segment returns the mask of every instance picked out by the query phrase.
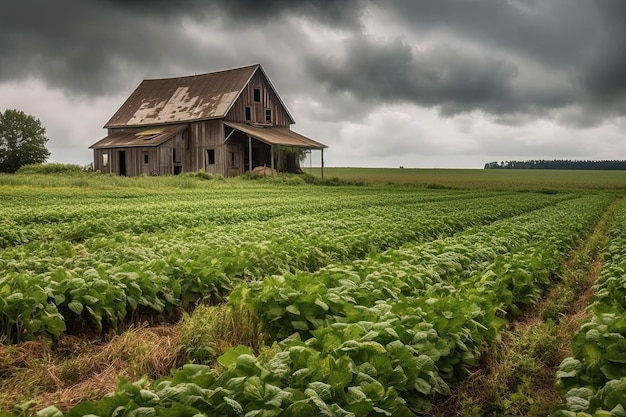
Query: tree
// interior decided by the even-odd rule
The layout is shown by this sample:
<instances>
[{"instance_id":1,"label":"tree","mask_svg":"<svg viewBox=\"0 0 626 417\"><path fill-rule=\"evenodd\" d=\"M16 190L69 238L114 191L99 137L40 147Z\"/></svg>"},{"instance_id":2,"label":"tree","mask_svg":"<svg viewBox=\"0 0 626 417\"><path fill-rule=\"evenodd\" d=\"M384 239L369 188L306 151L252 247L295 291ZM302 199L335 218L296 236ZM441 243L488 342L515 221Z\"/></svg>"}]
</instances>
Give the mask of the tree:
<instances>
[{"instance_id":1,"label":"tree","mask_svg":"<svg viewBox=\"0 0 626 417\"><path fill-rule=\"evenodd\" d=\"M45 146L49 139L46 136L45 129L39 120L32 116L18 110L7 109L4 113L0 113L0 172L5 172L12 173L17 171L21 166L36 163L43 163L51 154Z\"/></svg>"}]
</instances>

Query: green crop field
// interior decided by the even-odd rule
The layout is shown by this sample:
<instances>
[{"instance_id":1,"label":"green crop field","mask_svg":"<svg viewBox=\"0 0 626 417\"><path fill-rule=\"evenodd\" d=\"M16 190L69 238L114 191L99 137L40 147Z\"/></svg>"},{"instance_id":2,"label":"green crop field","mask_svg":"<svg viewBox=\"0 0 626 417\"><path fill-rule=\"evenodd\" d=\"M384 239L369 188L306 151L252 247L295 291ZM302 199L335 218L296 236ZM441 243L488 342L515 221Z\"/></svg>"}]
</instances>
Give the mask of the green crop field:
<instances>
[{"instance_id":1,"label":"green crop field","mask_svg":"<svg viewBox=\"0 0 626 417\"><path fill-rule=\"evenodd\" d=\"M552 189L583 190L626 190L626 171L582 171L560 170L539 170L529 169L525 170L493 169L488 170L476 169L437 169L361 168L325 168L325 177L335 177L345 180L360 180L372 184L385 184L389 183L419 185L435 188L443 187L481 189L520 190ZM319 168L310 169L304 171L320 177L321 172Z\"/></svg>"},{"instance_id":2,"label":"green crop field","mask_svg":"<svg viewBox=\"0 0 626 417\"><path fill-rule=\"evenodd\" d=\"M626 414L625 228L626 208L624 202L625 172L562 171L365 169L329 168L323 182L318 176L226 179L191 174L174 177L122 178L96 174L0 175L0 358L0 416L32 415L49 416L322 416L509 415L601 416ZM157 338L153 346L133 332L152 330L177 334L172 346ZM126 364L123 368L94 369L95 358L106 350L111 367L117 359ZM158 345L172 361L156 371ZM467 388L469 382L483 386L488 398ZM485 376L507 373L512 376L503 383ZM103 383L105 373L117 383L116 388ZM152 366L144 368L137 363L142 354Z\"/></svg>"}]
</instances>

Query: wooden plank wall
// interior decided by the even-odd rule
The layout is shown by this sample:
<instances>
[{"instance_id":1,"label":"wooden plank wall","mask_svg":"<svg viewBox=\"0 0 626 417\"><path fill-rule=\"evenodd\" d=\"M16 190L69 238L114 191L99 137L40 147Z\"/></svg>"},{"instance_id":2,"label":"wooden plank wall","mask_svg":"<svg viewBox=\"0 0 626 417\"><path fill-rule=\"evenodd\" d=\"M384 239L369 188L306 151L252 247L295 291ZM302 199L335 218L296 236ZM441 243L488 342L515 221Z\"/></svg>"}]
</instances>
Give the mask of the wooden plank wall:
<instances>
[{"instance_id":1,"label":"wooden plank wall","mask_svg":"<svg viewBox=\"0 0 626 417\"><path fill-rule=\"evenodd\" d=\"M272 124L276 126L285 127L289 127L290 121L288 114L261 71L257 71L227 114L225 120L245 123L245 106L251 107L251 118L250 122L263 124L266 123L265 116L265 110L270 109L272 113ZM258 87L261 91L261 102L254 102L254 89Z\"/></svg>"},{"instance_id":2,"label":"wooden plank wall","mask_svg":"<svg viewBox=\"0 0 626 417\"><path fill-rule=\"evenodd\" d=\"M201 169L207 172L227 176L227 151L224 142L224 128L222 120L208 120L206 121L195 122L190 125L189 139L186 144L188 150L185 162L185 171L197 171ZM213 149L215 153L215 164L209 165L207 150Z\"/></svg>"},{"instance_id":3,"label":"wooden plank wall","mask_svg":"<svg viewBox=\"0 0 626 417\"><path fill-rule=\"evenodd\" d=\"M124 152L126 176L151 175L163 175L171 172L171 155L169 163L159 162L160 148L154 147L126 147L124 148L94 149L94 169L104 173L110 173L120 175L120 153ZM104 154L106 154L108 159L107 167L103 165ZM148 163L145 163L144 156L148 156Z\"/></svg>"}]
</instances>

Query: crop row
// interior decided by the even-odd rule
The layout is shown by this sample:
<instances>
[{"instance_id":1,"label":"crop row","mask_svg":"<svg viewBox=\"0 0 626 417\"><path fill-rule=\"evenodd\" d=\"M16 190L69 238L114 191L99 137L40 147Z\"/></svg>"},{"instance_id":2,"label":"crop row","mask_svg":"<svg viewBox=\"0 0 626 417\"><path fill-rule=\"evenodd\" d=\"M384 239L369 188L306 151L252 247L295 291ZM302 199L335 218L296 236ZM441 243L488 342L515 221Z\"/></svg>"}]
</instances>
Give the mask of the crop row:
<instances>
[{"instance_id":1,"label":"crop row","mask_svg":"<svg viewBox=\"0 0 626 417\"><path fill-rule=\"evenodd\" d=\"M157 313L168 312L177 307L185 307L204 297L219 298L227 294L236 280L260 278L268 275L300 270L315 270L329 263L361 258L372 252L400 245L408 241L424 241L459 231L476 224L484 223L555 203L558 199L541 195L512 199L508 196L407 205L392 208L386 207L367 208L367 214L355 219L351 210L339 211L332 220L321 216L305 215L274 219L263 222L250 222L138 235L120 232L108 237L93 238L79 246L64 241L36 242L2 250L0 258L0 268L6 272L0 279L0 334L8 340L20 340L45 335L57 335L66 329L67 323L81 318L97 330L116 325L138 310L148 310Z\"/></svg>"},{"instance_id":2,"label":"crop row","mask_svg":"<svg viewBox=\"0 0 626 417\"><path fill-rule=\"evenodd\" d=\"M122 231L138 234L172 230L183 225L188 228L209 225L237 223L248 221L262 221L286 215L328 213L348 209L360 209L366 205L373 207L414 204L416 200L414 194L384 191L373 197L371 193L352 192L341 196L331 190L324 193L298 194L264 190L237 190L237 193L221 192L218 198L206 191L171 195L167 193L154 194L136 193L93 195L28 195L19 194L3 198L2 217L0 221L0 248L40 241L65 240L80 242L92 237L105 236ZM427 193L420 195L420 202L474 198L479 195L459 192L447 194L444 198L441 194Z\"/></svg>"},{"instance_id":3,"label":"crop row","mask_svg":"<svg viewBox=\"0 0 626 417\"><path fill-rule=\"evenodd\" d=\"M134 383L123 382L116 393L100 401L82 403L68 412L68 416L91 414L124 416L139 415L276 416L413 416L412 411L421 412L427 409L434 393L448 394L448 383L463 375L466 365L476 365L483 343L493 339L504 324L503 311L514 304L528 302L527 291L517 294L503 289L514 289L519 285L539 287L548 282L551 269L560 263L568 248L591 228L607 205L604 199L583 198L559 204L547 223L548 231L535 235L532 241L497 256L492 262L476 263L476 268L464 274L464 266L458 267L458 278L425 285L414 293L411 287L395 292L395 285L389 284L389 292L382 288L364 305L357 305L346 290L325 298L323 284L313 287L311 282L288 281L291 291L312 296L311 302L327 315L322 321L308 321L304 330L288 314L302 315L301 307L285 309L285 315L276 319L288 328L306 331L293 333L256 358L243 346L228 352L218 359L227 369L219 373L203 365L186 365L171 377L150 384L145 380ZM253 292L247 283L230 301L234 306L251 301ZM420 257L421 245L407 246L402 253L408 257L414 249L414 256L405 262L418 264L429 257ZM356 274L349 271L335 281L354 289ZM462 253L469 257L485 250L468 240ZM41 411L40 416L62 416L59 411L52 407ZM337 314L330 314L340 303L349 306ZM328 270L343 274L335 266ZM408 279L399 268L398 276ZM507 229L504 220L502 234Z\"/></svg>"},{"instance_id":4,"label":"crop row","mask_svg":"<svg viewBox=\"0 0 626 417\"><path fill-rule=\"evenodd\" d=\"M561 364L557 373L557 385L565 394L567 403L552 415L556 417L592 416L596 417L611 416L626 416L626 207L622 209L615 218L615 224L610 233L610 242L605 252L604 263L600 276L594 288L595 298L588 310L590 316L572 340L573 357L566 358Z\"/></svg>"},{"instance_id":5,"label":"crop row","mask_svg":"<svg viewBox=\"0 0 626 417\"><path fill-rule=\"evenodd\" d=\"M488 276L496 275L512 266L506 262L514 255L525 250L534 251L541 247L538 243L549 238L555 249L560 252L569 247L578 234L570 234L574 227L584 230L588 227L587 206L591 203L589 199L577 199L483 226L478 226L456 235L424 243L408 243L397 249L392 249L343 266L330 266L314 272L300 271L294 274L269 277L240 288L233 297L242 299L261 320L272 336L279 339L297 331L304 337L310 336L309 331L337 320L361 317L362 307L372 307L381 299L396 300L402 297L421 297L430 291L456 285L479 272L488 271ZM534 282L527 282L526 276L509 288L496 281L498 295L506 298L508 307L514 309L512 298L528 304L534 302L540 294ZM569 213L569 235L562 235L560 221L564 213ZM546 264L544 259L543 267L556 272L559 264ZM605 202L600 200L594 203L603 208Z\"/></svg>"}]
</instances>

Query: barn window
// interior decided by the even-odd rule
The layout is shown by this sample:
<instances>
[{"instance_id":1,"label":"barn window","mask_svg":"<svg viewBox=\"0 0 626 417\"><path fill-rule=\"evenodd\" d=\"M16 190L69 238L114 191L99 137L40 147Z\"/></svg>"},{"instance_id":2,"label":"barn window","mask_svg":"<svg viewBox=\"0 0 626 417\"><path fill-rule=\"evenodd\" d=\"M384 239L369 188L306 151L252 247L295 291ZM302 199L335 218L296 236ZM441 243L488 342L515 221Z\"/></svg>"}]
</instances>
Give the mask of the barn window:
<instances>
[{"instance_id":1,"label":"barn window","mask_svg":"<svg viewBox=\"0 0 626 417\"><path fill-rule=\"evenodd\" d=\"M266 109L265 112L265 119L266 123L271 123L272 119L272 113L271 109Z\"/></svg>"},{"instance_id":2,"label":"barn window","mask_svg":"<svg viewBox=\"0 0 626 417\"><path fill-rule=\"evenodd\" d=\"M215 150L213 149L208 149L207 152L207 161L208 165L212 165L215 164Z\"/></svg>"},{"instance_id":3,"label":"barn window","mask_svg":"<svg viewBox=\"0 0 626 417\"><path fill-rule=\"evenodd\" d=\"M107 153L103 153L102 156L102 163L103 167L107 167L108 165L108 155Z\"/></svg>"},{"instance_id":4,"label":"barn window","mask_svg":"<svg viewBox=\"0 0 626 417\"><path fill-rule=\"evenodd\" d=\"M261 90L258 88L254 88L253 93L253 101L256 102L261 102Z\"/></svg>"},{"instance_id":5,"label":"barn window","mask_svg":"<svg viewBox=\"0 0 626 417\"><path fill-rule=\"evenodd\" d=\"M251 108L248 106L246 106L245 109L245 120L247 121L251 121Z\"/></svg>"}]
</instances>

